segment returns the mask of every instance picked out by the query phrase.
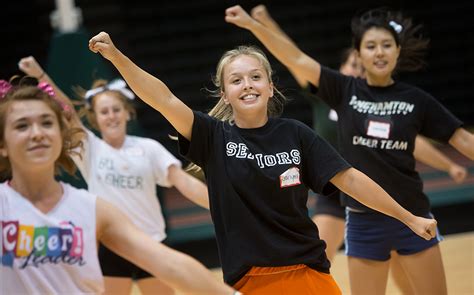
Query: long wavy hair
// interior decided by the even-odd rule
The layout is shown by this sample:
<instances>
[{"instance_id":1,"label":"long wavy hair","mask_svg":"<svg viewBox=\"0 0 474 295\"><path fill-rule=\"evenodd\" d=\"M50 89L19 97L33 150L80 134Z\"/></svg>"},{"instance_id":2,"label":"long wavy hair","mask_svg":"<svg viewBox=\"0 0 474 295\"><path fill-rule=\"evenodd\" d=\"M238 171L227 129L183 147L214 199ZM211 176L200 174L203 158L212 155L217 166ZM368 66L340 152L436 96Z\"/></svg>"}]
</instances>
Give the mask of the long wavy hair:
<instances>
[{"instance_id":1,"label":"long wavy hair","mask_svg":"<svg viewBox=\"0 0 474 295\"><path fill-rule=\"evenodd\" d=\"M5 147L5 136L6 118L10 110L13 103L19 101L35 100L43 102L51 108L58 119L62 142L62 147L60 155L55 164L55 173L58 174L61 168L72 175L76 172L76 167L70 156L76 154L80 156L80 148L82 148L82 138L85 132L80 128L70 128L68 120L66 116L65 111L59 101L44 91L37 87L38 81L30 77L19 78L15 77L11 82L13 86L0 100L0 147ZM1 173L0 178L7 179L11 178L11 164L8 157L0 156L0 169Z\"/></svg>"}]
</instances>

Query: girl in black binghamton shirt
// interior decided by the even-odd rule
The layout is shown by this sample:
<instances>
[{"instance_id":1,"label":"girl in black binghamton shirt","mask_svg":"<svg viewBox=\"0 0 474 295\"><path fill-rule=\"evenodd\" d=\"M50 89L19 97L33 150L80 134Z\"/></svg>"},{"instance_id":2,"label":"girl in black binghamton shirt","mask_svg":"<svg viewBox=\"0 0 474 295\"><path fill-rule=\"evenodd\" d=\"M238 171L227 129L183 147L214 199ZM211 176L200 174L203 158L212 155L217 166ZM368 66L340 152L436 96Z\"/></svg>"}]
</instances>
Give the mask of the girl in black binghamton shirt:
<instances>
[{"instance_id":1,"label":"girl in black binghamton shirt","mask_svg":"<svg viewBox=\"0 0 474 295\"><path fill-rule=\"evenodd\" d=\"M345 206L341 204L340 194L334 194L330 196L320 196L316 194L316 202L312 219L318 227L320 238L326 242L326 254L331 263L342 245L345 237ZM463 182L467 175L467 169L457 164L446 155L439 150L425 138L417 134L413 154L415 159L434 168L448 173L453 180L459 184ZM325 105L309 91L309 82L298 76L298 73L291 73L302 89L302 95L312 101L314 110L313 123L315 131L335 147L337 147L337 113ZM365 72L357 50L352 47L344 50L341 55L339 73L349 76L365 78ZM393 250L390 253L390 274L397 288L402 294L411 294L415 293L399 261L397 251ZM259 5L251 9L251 16L269 29L290 41L293 42L280 27L270 14L265 5Z\"/></svg>"},{"instance_id":2,"label":"girl in black binghamton shirt","mask_svg":"<svg viewBox=\"0 0 474 295\"><path fill-rule=\"evenodd\" d=\"M428 41L415 37L420 27L413 27L410 19L404 19L400 13L393 13L384 9L374 9L354 18L352 25L354 43L366 72L366 80L346 76L322 66L315 60L305 54L292 42L269 29L250 17L239 5L226 10L226 21L249 30L289 69L319 89L317 95L337 112L340 150L345 159L354 167L365 173L379 184L405 208L415 215L430 216L429 200L423 192L421 179L415 169L415 160L413 154L415 139L418 133L443 142L448 142L459 151L474 160L474 136L461 127L462 123L427 93L413 86L392 79L393 70L417 70L420 66L420 50L426 48ZM400 261L410 277L411 285L417 294L447 294L446 281L438 243L439 238L425 241L412 234L403 224L375 212L352 198L347 198L346 252L349 257L349 269L351 290L352 294L381 294L385 292L391 249L396 250L400 256Z\"/></svg>"},{"instance_id":3,"label":"girl in black binghamton shirt","mask_svg":"<svg viewBox=\"0 0 474 295\"><path fill-rule=\"evenodd\" d=\"M353 168L307 126L295 120L274 117L281 111L283 98L274 87L271 78L271 67L265 55L259 50L253 47L242 46L224 53L218 65L214 82L220 99L212 112L214 117L192 110L174 95L163 82L142 70L116 48L107 33L102 32L89 41L89 48L94 52L99 52L114 65L137 95L167 118L179 134L180 151L204 170L208 184L211 213L215 228L224 280L245 294L269 294L277 291L281 294L341 294L339 289L329 273L329 263L324 252L324 242L319 239L317 228L308 215L306 204L309 188L316 192L330 194L337 187L366 205L401 221L426 240L430 240L435 236L436 220L415 216L396 203L382 188L364 174Z\"/></svg>"}]
</instances>

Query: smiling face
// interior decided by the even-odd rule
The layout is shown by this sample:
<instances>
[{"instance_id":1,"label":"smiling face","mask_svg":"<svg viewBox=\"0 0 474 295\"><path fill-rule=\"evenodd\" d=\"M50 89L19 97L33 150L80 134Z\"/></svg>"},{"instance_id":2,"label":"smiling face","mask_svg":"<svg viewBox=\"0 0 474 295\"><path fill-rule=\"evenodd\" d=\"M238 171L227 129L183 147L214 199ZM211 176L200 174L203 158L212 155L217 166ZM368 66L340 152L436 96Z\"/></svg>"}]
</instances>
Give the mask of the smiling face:
<instances>
[{"instance_id":1,"label":"smiling face","mask_svg":"<svg viewBox=\"0 0 474 295\"><path fill-rule=\"evenodd\" d=\"M397 60L400 53L400 48L397 44L392 34L388 31L386 29L373 27L365 32L361 40L359 51L362 64L365 69L368 82L374 81L378 84L391 84L391 76L397 64Z\"/></svg>"},{"instance_id":2,"label":"smiling face","mask_svg":"<svg viewBox=\"0 0 474 295\"><path fill-rule=\"evenodd\" d=\"M246 125L263 121L264 124L268 118L267 111L269 98L273 96L273 85L270 81L266 71L259 60L255 57L247 55L239 55L227 64L224 69L222 78L223 86L222 96L225 103L232 106L234 118L237 124L242 123Z\"/></svg>"},{"instance_id":3,"label":"smiling face","mask_svg":"<svg viewBox=\"0 0 474 295\"><path fill-rule=\"evenodd\" d=\"M39 168L50 169L54 170L55 164L61 153L62 145L62 140L60 128L57 116L50 107L45 102L37 100L23 100L12 102L6 115L5 122L4 136L0 151L1 157L8 157L10 163L13 171L17 167L21 169L26 169L31 170Z\"/></svg>"},{"instance_id":4,"label":"smiling face","mask_svg":"<svg viewBox=\"0 0 474 295\"><path fill-rule=\"evenodd\" d=\"M106 142L110 142L118 140L122 142L125 137L128 119L130 121L130 113L125 107L123 101L111 92L104 92L94 96L93 108L97 125L102 137Z\"/></svg>"}]
</instances>

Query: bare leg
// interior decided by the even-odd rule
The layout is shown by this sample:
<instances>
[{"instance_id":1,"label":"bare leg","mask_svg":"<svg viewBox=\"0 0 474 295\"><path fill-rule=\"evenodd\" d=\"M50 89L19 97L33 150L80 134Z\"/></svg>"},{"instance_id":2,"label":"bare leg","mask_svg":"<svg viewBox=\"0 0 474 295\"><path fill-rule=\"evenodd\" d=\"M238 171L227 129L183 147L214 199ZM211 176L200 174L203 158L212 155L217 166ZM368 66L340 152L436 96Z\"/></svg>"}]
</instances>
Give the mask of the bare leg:
<instances>
[{"instance_id":1,"label":"bare leg","mask_svg":"<svg viewBox=\"0 0 474 295\"><path fill-rule=\"evenodd\" d=\"M326 252L328 259L332 262L337 252L341 246L343 242L344 238L345 220L331 215L325 214L319 214L314 216L313 216L312 220L315 222L319 230L319 234L321 239L325 241L327 245Z\"/></svg>"},{"instance_id":2,"label":"bare leg","mask_svg":"<svg viewBox=\"0 0 474 295\"><path fill-rule=\"evenodd\" d=\"M357 258L349 256L348 258L349 272L350 287L352 295L374 295L385 294L388 276L389 265L389 261L379 261Z\"/></svg>"},{"instance_id":3,"label":"bare leg","mask_svg":"<svg viewBox=\"0 0 474 295\"><path fill-rule=\"evenodd\" d=\"M407 276L405 271L400 263L399 258L399 256L396 251L391 251L390 270L391 276L396 286L401 292L401 294L406 295L416 294L415 293L413 287L412 287L409 279Z\"/></svg>"},{"instance_id":4,"label":"bare leg","mask_svg":"<svg viewBox=\"0 0 474 295\"><path fill-rule=\"evenodd\" d=\"M105 290L104 295L130 295L132 287L132 283L133 283L132 279L123 277L110 277L106 276L104 279L105 285Z\"/></svg>"},{"instance_id":5,"label":"bare leg","mask_svg":"<svg viewBox=\"0 0 474 295\"><path fill-rule=\"evenodd\" d=\"M149 278L141 279L136 282L138 287L139 288L142 295L151 295L155 294L166 295L174 295L175 293L174 289L173 289L158 279L156 278L151 277Z\"/></svg>"},{"instance_id":6,"label":"bare leg","mask_svg":"<svg viewBox=\"0 0 474 295\"><path fill-rule=\"evenodd\" d=\"M439 245L436 245L421 252L411 255L398 255L399 261L406 273L414 290L414 294L430 294L437 295L435 294L443 295L447 294L446 278Z\"/></svg>"}]
</instances>

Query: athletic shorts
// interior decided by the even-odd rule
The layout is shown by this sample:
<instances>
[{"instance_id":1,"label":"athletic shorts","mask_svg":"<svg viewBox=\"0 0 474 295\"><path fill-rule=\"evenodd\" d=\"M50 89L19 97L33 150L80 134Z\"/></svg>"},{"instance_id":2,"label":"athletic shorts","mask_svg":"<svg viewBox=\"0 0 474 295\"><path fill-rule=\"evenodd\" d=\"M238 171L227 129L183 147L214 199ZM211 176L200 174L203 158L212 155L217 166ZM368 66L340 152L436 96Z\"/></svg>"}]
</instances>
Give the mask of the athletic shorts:
<instances>
[{"instance_id":1,"label":"athletic shorts","mask_svg":"<svg viewBox=\"0 0 474 295\"><path fill-rule=\"evenodd\" d=\"M153 277L153 275L149 273L125 259L116 254L100 243L99 250L99 259L102 271L104 276L115 277L119 277L130 278L134 280L138 280L146 278Z\"/></svg>"},{"instance_id":2,"label":"athletic shorts","mask_svg":"<svg viewBox=\"0 0 474 295\"><path fill-rule=\"evenodd\" d=\"M390 259L390 251L395 250L400 255L411 255L425 250L437 244L443 239L437 228L436 237L428 241L419 236L404 224L398 220L381 213L369 212L354 212L347 209L346 214L345 252L347 256L383 261ZM431 213L422 217L433 218Z\"/></svg>"},{"instance_id":3,"label":"athletic shorts","mask_svg":"<svg viewBox=\"0 0 474 295\"><path fill-rule=\"evenodd\" d=\"M283 295L291 295L295 294L302 295L319 294L332 295L341 294L341 291L331 275L319 272L303 264L279 267L253 267L232 287L246 295L276 294Z\"/></svg>"},{"instance_id":4,"label":"athletic shorts","mask_svg":"<svg viewBox=\"0 0 474 295\"><path fill-rule=\"evenodd\" d=\"M339 195L339 193L334 193L329 196L325 196L317 194L315 194L316 200L314 215L329 215L345 220L345 207L341 205Z\"/></svg>"}]
</instances>

